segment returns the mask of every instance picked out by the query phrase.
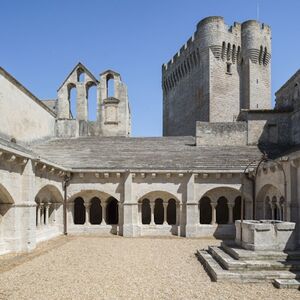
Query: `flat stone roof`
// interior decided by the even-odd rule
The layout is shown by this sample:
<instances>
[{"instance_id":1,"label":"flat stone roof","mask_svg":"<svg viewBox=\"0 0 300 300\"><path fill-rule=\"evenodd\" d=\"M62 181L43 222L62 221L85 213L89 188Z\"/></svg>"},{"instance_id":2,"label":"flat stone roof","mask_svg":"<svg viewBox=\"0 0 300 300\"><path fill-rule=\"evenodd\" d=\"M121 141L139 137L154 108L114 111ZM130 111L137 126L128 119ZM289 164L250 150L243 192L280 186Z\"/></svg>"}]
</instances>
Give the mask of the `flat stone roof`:
<instances>
[{"instance_id":1,"label":"flat stone roof","mask_svg":"<svg viewBox=\"0 0 300 300\"><path fill-rule=\"evenodd\" d=\"M31 149L37 154L66 168L79 169L119 169L144 170L243 170L250 161L261 158L261 153L257 146L195 146L195 137L148 137L144 138L126 137L80 137L71 139L55 139L31 145Z\"/></svg>"}]
</instances>

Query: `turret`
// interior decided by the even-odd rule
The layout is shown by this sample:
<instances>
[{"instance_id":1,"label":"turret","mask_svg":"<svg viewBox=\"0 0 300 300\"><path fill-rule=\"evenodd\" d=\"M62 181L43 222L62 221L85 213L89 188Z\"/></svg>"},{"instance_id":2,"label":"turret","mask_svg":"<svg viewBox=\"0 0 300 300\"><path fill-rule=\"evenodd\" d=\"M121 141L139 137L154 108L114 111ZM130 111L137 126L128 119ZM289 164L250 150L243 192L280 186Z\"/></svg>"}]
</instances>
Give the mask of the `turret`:
<instances>
[{"instance_id":1,"label":"turret","mask_svg":"<svg viewBox=\"0 0 300 300\"><path fill-rule=\"evenodd\" d=\"M269 26L260 23L254 20L250 20L242 23L242 57L243 61L242 82L242 108L247 109L271 109L271 66L270 62L271 56L271 30Z\"/></svg>"}]
</instances>

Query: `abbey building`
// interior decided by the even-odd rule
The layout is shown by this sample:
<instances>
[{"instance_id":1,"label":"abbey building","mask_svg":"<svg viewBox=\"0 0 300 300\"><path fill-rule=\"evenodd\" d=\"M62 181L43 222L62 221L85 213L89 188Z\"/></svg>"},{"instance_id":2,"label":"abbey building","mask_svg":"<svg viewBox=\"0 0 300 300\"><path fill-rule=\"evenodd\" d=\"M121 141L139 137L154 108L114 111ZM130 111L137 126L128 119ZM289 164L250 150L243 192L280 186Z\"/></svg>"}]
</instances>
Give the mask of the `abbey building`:
<instances>
[{"instance_id":1,"label":"abbey building","mask_svg":"<svg viewBox=\"0 0 300 300\"><path fill-rule=\"evenodd\" d=\"M235 235L234 221L240 219L274 219L299 222L300 208L300 153L297 147L300 143L300 75L299 71L283 85L276 95L275 109L271 104L271 28L252 20L228 26L221 17L209 17L199 22L195 33L162 68L163 108L163 137L149 138L131 138L131 118L127 88L119 73L109 70L95 77L82 63L77 64L58 89L57 99L43 101L35 96L5 70L0 69L0 254L34 249L38 243L61 234L115 234L131 237L151 235L175 235L189 237L202 237L206 236L231 237ZM91 122L87 111L92 88L96 91L97 119ZM108 90L113 81L113 94Z\"/></svg>"}]
</instances>

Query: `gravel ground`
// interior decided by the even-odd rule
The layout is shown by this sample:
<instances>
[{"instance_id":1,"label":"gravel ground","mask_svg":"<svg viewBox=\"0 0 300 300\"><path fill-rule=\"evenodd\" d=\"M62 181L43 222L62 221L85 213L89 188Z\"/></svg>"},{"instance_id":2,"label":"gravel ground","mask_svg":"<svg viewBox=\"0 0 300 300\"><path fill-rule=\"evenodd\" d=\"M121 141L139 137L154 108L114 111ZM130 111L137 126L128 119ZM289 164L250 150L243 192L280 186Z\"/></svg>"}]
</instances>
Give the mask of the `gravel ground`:
<instances>
[{"instance_id":1,"label":"gravel ground","mask_svg":"<svg viewBox=\"0 0 300 300\"><path fill-rule=\"evenodd\" d=\"M118 237L102 237L88 236L86 237L61 237L43 244L30 254L15 256L4 256L0 258L0 299L173 299L286 299L300 299L300 292L296 290L277 290L270 284L251 284L217 283L211 282L208 276L194 255L197 249L220 243L215 240L209 240L178 238L138 238L134 239Z\"/></svg>"}]
</instances>

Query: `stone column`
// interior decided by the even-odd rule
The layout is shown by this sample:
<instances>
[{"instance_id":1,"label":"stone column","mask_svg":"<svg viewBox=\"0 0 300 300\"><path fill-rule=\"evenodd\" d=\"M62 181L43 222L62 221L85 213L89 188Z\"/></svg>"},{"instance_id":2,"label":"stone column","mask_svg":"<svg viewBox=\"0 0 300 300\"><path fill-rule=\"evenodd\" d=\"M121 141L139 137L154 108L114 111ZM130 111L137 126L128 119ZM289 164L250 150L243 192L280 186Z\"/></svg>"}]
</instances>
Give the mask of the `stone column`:
<instances>
[{"instance_id":1,"label":"stone column","mask_svg":"<svg viewBox=\"0 0 300 300\"><path fill-rule=\"evenodd\" d=\"M74 225L74 202L71 202L67 203L67 218L68 224Z\"/></svg>"},{"instance_id":2,"label":"stone column","mask_svg":"<svg viewBox=\"0 0 300 300\"><path fill-rule=\"evenodd\" d=\"M40 213L41 211L40 218L40 227L43 227L44 223L44 203L40 203Z\"/></svg>"},{"instance_id":3,"label":"stone column","mask_svg":"<svg viewBox=\"0 0 300 300\"><path fill-rule=\"evenodd\" d=\"M104 202L101 201L102 212L102 218L101 225L105 225L103 226L107 225L106 222L106 201L102 201Z\"/></svg>"},{"instance_id":4,"label":"stone column","mask_svg":"<svg viewBox=\"0 0 300 300\"><path fill-rule=\"evenodd\" d=\"M229 214L228 223L231 224L233 223L233 211L234 203L230 202L228 204L228 208Z\"/></svg>"},{"instance_id":5,"label":"stone column","mask_svg":"<svg viewBox=\"0 0 300 300\"><path fill-rule=\"evenodd\" d=\"M211 201L210 205L211 203L212 214L211 225L215 225L216 223L216 210L217 202L213 201Z\"/></svg>"},{"instance_id":6,"label":"stone column","mask_svg":"<svg viewBox=\"0 0 300 300\"><path fill-rule=\"evenodd\" d=\"M53 213L52 222L54 225L57 221L56 218L57 220L57 215L58 203L54 203L52 204L53 206Z\"/></svg>"},{"instance_id":7,"label":"stone column","mask_svg":"<svg viewBox=\"0 0 300 300\"><path fill-rule=\"evenodd\" d=\"M50 204L48 201L45 205L45 225L48 226L49 220L49 210Z\"/></svg>"},{"instance_id":8,"label":"stone column","mask_svg":"<svg viewBox=\"0 0 300 300\"><path fill-rule=\"evenodd\" d=\"M154 218L154 210L155 204L154 200L150 200L151 217L150 225L155 225Z\"/></svg>"},{"instance_id":9,"label":"stone column","mask_svg":"<svg viewBox=\"0 0 300 300\"><path fill-rule=\"evenodd\" d=\"M138 202L138 213L139 217L138 220L138 224L142 224L142 202Z\"/></svg>"},{"instance_id":10,"label":"stone column","mask_svg":"<svg viewBox=\"0 0 300 300\"><path fill-rule=\"evenodd\" d=\"M37 205L37 227L40 227L41 219L41 206L39 202Z\"/></svg>"},{"instance_id":11,"label":"stone column","mask_svg":"<svg viewBox=\"0 0 300 300\"><path fill-rule=\"evenodd\" d=\"M122 215L123 218L120 217L120 232L123 236L130 237L134 237L140 235L140 229L138 225L139 218L138 213L138 203L132 188L133 180L133 173L127 172L124 176L124 187L123 198L120 204L122 204Z\"/></svg>"},{"instance_id":12,"label":"stone column","mask_svg":"<svg viewBox=\"0 0 300 300\"><path fill-rule=\"evenodd\" d=\"M186 219L185 236L188 237L196 237L197 235L197 227L199 224L199 215L198 202L196 198L195 191L195 174L188 174L185 176L188 176L186 183ZM182 235L184 235L184 232L182 232Z\"/></svg>"},{"instance_id":13,"label":"stone column","mask_svg":"<svg viewBox=\"0 0 300 300\"><path fill-rule=\"evenodd\" d=\"M90 222L90 208L91 204L87 202L84 203L85 209L85 224L86 226L91 225Z\"/></svg>"},{"instance_id":14,"label":"stone column","mask_svg":"<svg viewBox=\"0 0 300 300\"><path fill-rule=\"evenodd\" d=\"M167 211L168 203L167 202L163 202L164 212L164 219L163 224L165 225L169 224L167 222Z\"/></svg>"},{"instance_id":15,"label":"stone column","mask_svg":"<svg viewBox=\"0 0 300 300\"><path fill-rule=\"evenodd\" d=\"M180 203L176 203L176 225L179 226L181 225L181 218L182 204Z\"/></svg>"}]
</instances>

